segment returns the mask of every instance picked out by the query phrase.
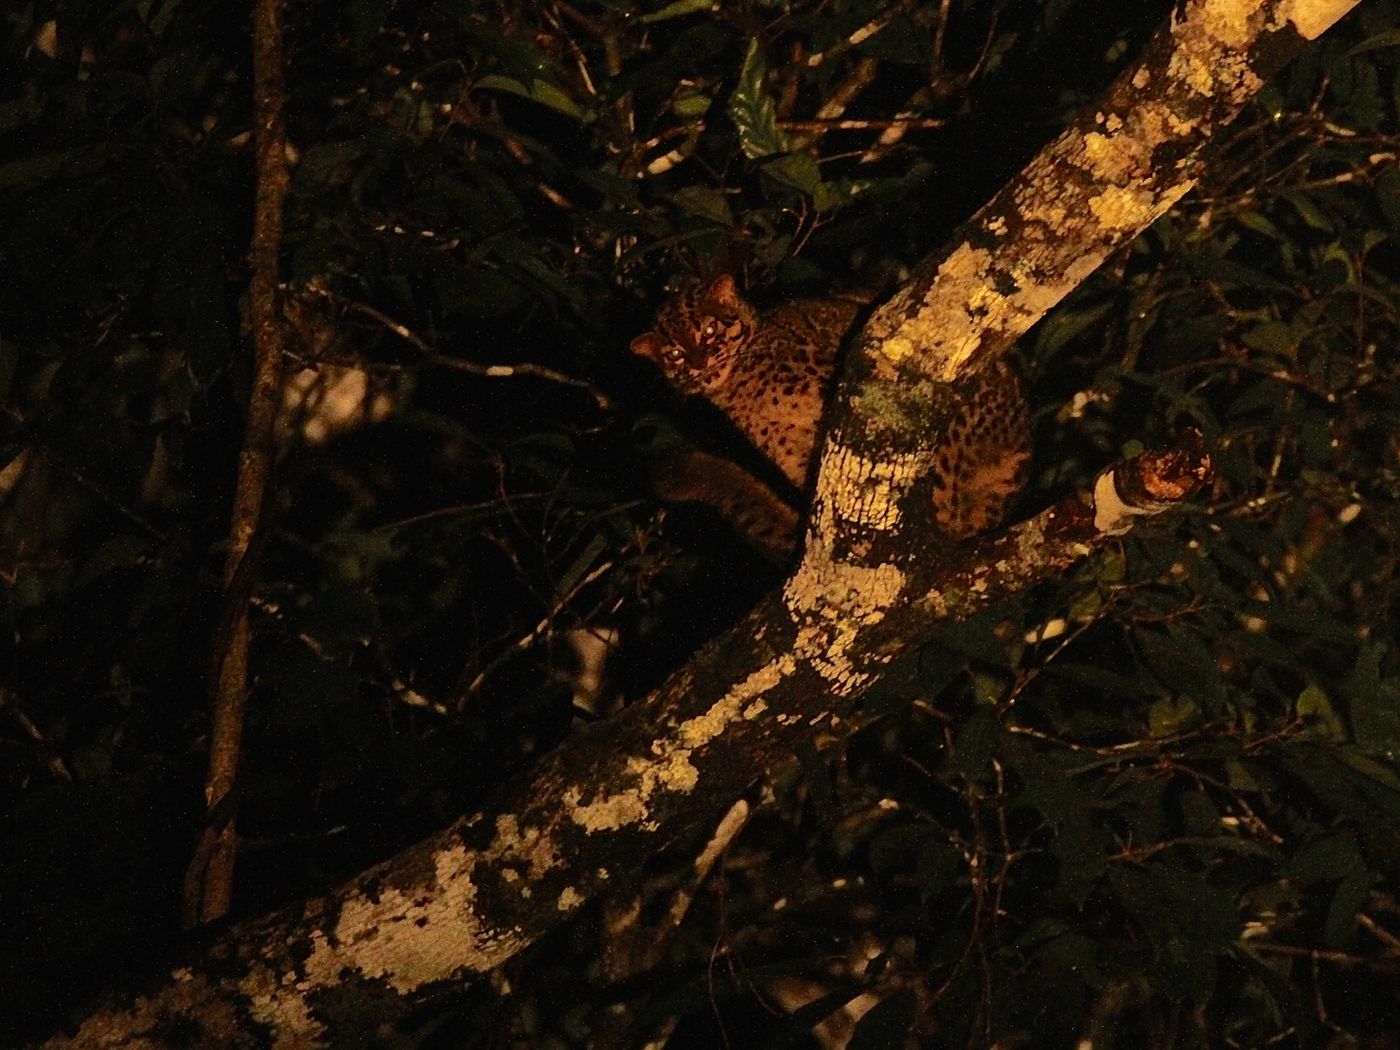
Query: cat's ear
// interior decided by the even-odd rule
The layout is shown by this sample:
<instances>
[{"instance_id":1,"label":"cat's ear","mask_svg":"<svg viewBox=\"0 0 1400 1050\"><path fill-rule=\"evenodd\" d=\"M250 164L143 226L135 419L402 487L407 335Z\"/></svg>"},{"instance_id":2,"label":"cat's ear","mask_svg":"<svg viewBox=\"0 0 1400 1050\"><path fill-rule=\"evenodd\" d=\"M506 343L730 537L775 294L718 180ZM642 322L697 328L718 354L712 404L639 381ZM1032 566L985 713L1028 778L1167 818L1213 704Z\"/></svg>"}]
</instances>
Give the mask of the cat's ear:
<instances>
[{"instance_id":1,"label":"cat's ear","mask_svg":"<svg viewBox=\"0 0 1400 1050\"><path fill-rule=\"evenodd\" d=\"M660 360L663 343L662 339L655 331L646 331L634 338L630 344L630 351L640 356L656 360Z\"/></svg>"},{"instance_id":2,"label":"cat's ear","mask_svg":"<svg viewBox=\"0 0 1400 1050\"><path fill-rule=\"evenodd\" d=\"M728 311L735 312L743 307L743 301L737 290L733 277L728 274L720 274L711 281L706 290L706 298L717 306Z\"/></svg>"}]
</instances>

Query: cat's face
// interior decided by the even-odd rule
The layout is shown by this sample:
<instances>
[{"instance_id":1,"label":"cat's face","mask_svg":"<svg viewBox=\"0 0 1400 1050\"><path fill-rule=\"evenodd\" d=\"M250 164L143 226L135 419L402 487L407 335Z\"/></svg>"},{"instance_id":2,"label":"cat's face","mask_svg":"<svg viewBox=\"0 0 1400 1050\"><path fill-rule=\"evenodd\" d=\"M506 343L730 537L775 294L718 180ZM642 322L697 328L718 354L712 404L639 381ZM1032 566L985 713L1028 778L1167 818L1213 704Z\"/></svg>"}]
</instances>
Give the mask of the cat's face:
<instances>
[{"instance_id":1,"label":"cat's face","mask_svg":"<svg viewBox=\"0 0 1400 1050\"><path fill-rule=\"evenodd\" d=\"M636 337L630 344L631 351L655 362L675 386L688 393L699 393L723 383L727 379L735 359L751 339L758 315L738 293L732 276L722 275L705 284L695 283L681 290L658 310L654 328Z\"/></svg>"}]
</instances>

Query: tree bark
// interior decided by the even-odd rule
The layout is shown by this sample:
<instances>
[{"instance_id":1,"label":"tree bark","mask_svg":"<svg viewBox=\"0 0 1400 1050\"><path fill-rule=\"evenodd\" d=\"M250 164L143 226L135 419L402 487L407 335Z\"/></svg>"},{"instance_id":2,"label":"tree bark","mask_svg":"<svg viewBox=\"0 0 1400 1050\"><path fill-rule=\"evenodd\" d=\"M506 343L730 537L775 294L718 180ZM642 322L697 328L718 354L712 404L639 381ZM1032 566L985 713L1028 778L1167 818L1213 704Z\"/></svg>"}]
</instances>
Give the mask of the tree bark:
<instances>
[{"instance_id":1,"label":"tree bark","mask_svg":"<svg viewBox=\"0 0 1400 1050\"><path fill-rule=\"evenodd\" d=\"M939 536L931 511L931 467L954 406L949 383L1000 354L1105 258L1171 207L1194 184L1203 145L1282 64L1354 5L1355 0L1193 0L1116 82L1099 108L1053 142L871 318L848 362L824 448L803 556L791 579L642 702L570 739L488 811L462 820L320 899L233 929L193 967L177 970L144 997L104 1007L52 1046L323 1046L397 1019L435 988L498 966L690 827L715 823L744 789L814 733L841 736L860 698L893 660L928 638L939 621L955 620L1064 571L1145 516L1172 507L1208 479L1209 459L1196 440L1107 469L1092 488L999 533L956 545Z\"/></svg>"}]
</instances>

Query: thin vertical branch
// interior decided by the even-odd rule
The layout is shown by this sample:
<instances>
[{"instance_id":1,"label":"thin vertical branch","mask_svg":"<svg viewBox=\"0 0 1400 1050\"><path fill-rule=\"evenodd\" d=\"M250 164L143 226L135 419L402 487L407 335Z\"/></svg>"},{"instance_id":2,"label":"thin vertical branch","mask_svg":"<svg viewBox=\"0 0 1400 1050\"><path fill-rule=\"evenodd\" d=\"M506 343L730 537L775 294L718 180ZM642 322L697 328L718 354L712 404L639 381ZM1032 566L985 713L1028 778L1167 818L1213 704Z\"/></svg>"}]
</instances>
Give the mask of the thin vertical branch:
<instances>
[{"instance_id":1,"label":"thin vertical branch","mask_svg":"<svg viewBox=\"0 0 1400 1050\"><path fill-rule=\"evenodd\" d=\"M231 897L237 841L232 801L240 754L248 676L249 600L261 545L253 540L267 531L262 526L270 472L284 332L278 304L278 263L283 227L283 211L290 180L286 157L284 51L280 0L254 0L252 14L254 87L255 210L250 255L250 310L254 363L243 446L240 453L225 572L225 612L212 643L210 666L212 724L205 790L207 822L186 875L184 898L185 925L211 921L227 913Z\"/></svg>"}]
</instances>

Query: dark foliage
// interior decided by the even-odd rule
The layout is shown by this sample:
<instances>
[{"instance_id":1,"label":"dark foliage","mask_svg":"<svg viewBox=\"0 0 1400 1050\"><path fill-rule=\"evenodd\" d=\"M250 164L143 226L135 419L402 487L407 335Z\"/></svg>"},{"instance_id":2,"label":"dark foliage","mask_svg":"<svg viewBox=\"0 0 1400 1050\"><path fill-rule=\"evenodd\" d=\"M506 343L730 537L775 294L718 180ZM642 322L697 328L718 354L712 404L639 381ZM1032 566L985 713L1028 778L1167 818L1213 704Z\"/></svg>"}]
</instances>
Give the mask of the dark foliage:
<instances>
[{"instance_id":1,"label":"dark foliage","mask_svg":"<svg viewBox=\"0 0 1400 1050\"><path fill-rule=\"evenodd\" d=\"M1035 476L1025 509L1087 484L1105 462L1192 421L1216 449L1220 480L1193 514L1141 533L1054 585L949 631L869 698L870 725L843 747L802 754L701 893L659 967L608 987L597 976L600 924L581 921L507 966L508 983L424 1010L402 1046L628 1046L669 1028L672 1047L804 1045L810 1025L869 991L852 1047L896 1046L907 1032L941 1046L1307 1046L1399 1041L1400 661L1396 632L1400 404L1396 0L1372 0L1278 79L1219 141L1206 183L1039 326L1022 350L1037 409ZM667 286L686 273L731 269L760 300L880 283L932 249L1128 61L1169 7L1055 0L937 4L472 0L293 0L290 138L297 150L284 262L295 371L329 402L357 382L373 396L323 434L324 412L288 413L278 460L275 530L255 596L254 676L240 792L239 914L317 892L489 799L493 788L571 730L639 696L778 579L701 509L660 510L645 482L659 456L688 442L747 456L709 414L676 402L625 351ZM247 18L239 4L30 2L6 10L0 36L0 996L7 1037L37 1034L85 994L164 955L176 939L176 896L199 820L209 655L249 364L245 309L251 176ZM591 637L609 647L601 688L580 686L577 647ZM651 902L685 875L681 850L644 873ZM845 125L816 123L846 87ZM854 48L844 41L874 19L884 27Z\"/></svg>"}]
</instances>

